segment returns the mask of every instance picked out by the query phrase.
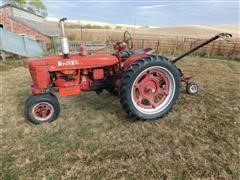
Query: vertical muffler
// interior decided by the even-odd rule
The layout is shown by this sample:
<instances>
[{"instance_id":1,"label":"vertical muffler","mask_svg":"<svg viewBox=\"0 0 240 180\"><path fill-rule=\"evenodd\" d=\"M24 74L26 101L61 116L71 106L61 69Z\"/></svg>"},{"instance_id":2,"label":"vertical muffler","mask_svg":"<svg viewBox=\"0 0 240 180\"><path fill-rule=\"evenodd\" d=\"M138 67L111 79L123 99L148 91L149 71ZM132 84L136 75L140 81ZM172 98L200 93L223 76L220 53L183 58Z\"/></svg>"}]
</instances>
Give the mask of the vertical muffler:
<instances>
[{"instance_id":1,"label":"vertical muffler","mask_svg":"<svg viewBox=\"0 0 240 180\"><path fill-rule=\"evenodd\" d=\"M61 34L60 42L61 46L62 52L65 58L68 58L69 50L69 45L68 40L65 34L64 23L65 20L66 22L67 18L63 18L58 22L60 22Z\"/></svg>"}]
</instances>

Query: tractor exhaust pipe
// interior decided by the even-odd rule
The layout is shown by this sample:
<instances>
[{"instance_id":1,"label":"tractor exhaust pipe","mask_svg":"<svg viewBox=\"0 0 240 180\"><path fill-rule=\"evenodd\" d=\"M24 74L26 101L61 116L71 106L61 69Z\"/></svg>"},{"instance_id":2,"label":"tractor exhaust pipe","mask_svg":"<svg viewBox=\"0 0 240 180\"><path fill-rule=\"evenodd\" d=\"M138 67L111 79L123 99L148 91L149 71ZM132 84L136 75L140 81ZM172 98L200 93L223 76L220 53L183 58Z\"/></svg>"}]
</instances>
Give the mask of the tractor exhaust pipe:
<instances>
[{"instance_id":1,"label":"tractor exhaust pipe","mask_svg":"<svg viewBox=\"0 0 240 180\"><path fill-rule=\"evenodd\" d=\"M69 45L68 40L65 34L64 21L68 20L66 19L68 18L63 18L58 22L60 22L61 34L60 42L63 55L64 55L64 58L68 58L69 50Z\"/></svg>"}]
</instances>

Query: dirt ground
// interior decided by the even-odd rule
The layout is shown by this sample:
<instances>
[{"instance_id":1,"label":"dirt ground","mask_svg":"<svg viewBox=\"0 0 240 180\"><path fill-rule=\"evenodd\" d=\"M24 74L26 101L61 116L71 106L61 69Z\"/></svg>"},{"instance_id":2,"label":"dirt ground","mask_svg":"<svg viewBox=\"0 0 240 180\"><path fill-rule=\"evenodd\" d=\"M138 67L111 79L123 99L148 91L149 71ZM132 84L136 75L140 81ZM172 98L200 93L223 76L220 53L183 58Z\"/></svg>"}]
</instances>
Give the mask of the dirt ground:
<instances>
[{"instance_id":1,"label":"dirt ground","mask_svg":"<svg viewBox=\"0 0 240 180\"><path fill-rule=\"evenodd\" d=\"M240 147L240 62L214 59L194 58L189 57L178 65L184 69L186 73L194 76L194 80L199 83L201 90L198 95L190 96L183 91L176 105L168 115L161 119L153 121L137 121L127 118L120 105L119 99L104 92L98 96L93 92L86 93L76 96L59 98L61 106L61 114L58 120L53 123L44 125L33 125L26 121L23 114L24 102L30 94L31 79L25 64L20 61L9 61L1 64L1 110L0 114L1 138L0 146L1 172L2 179L36 179L40 178L51 179L117 179L121 178L128 179L173 179L208 178L239 179L240 175L239 155Z\"/></svg>"}]
</instances>

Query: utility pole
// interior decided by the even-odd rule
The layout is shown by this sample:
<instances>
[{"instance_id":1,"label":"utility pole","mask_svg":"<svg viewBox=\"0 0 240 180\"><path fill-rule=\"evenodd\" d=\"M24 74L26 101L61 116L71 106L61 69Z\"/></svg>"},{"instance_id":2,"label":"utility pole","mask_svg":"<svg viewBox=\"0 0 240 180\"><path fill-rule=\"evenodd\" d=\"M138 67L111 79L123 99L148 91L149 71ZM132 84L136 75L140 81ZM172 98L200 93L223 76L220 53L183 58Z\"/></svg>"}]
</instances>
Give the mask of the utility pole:
<instances>
[{"instance_id":1,"label":"utility pole","mask_svg":"<svg viewBox=\"0 0 240 180\"><path fill-rule=\"evenodd\" d=\"M136 16L134 19L134 28L133 39L135 39L135 35L136 25Z\"/></svg>"},{"instance_id":2,"label":"utility pole","mask_svg":"<svg viewBox=\"0 0 240 180\"><path fill-rule=\"evenodd\" d=\"M81 27L81 42L83 39L82 28L82 24Z\"/></svg>"}]
</instances>

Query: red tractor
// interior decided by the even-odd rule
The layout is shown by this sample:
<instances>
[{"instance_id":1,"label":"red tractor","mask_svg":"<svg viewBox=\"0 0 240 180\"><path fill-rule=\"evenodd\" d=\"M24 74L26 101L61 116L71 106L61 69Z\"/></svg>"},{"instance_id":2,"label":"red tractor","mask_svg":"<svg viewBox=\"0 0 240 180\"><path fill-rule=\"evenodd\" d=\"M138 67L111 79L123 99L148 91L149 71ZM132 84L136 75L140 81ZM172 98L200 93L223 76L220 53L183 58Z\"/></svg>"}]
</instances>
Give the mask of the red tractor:
<instances>
[{"instance_id":1,"label":"red tractor","mask_svg":"<svg viewBox=\"0 0 240 180\"><path fill-rule=\"evenodd\" d=\"M175 63L180 59L208 43L220 37L232 36L225 33L219 34L171 61L168 57L153 55L154 49L149 48L141 50L135 52L131 51L133 44L131 36L126 30L123 41L115 43L112 47L116 50L116 54L89 54L83 46L79 53L69 53L68 42L64 30L64 22L67 18L62 18L60 22L62 33L61 41L62 53L64 55L59 55L41 58L31 58L28 62L29 68L33 83L31 87L32 89L32 94L27 100L25 104L25 114L28 120L35 124L48 123L56 120L60 112L60 106L57 98L52 92L59 92L60 96L66 96L77 95L85 91L93 91L100 93L104 90L116 95L120 95L120 102L125 112L131 117L147 120L154 119L162 117L170 111L178 99L180 92L181 82L187 83L187 93L194 94L198 92L198 85L194 83L189 83L189 78L185 78L181 70L176 67Z\"/></svg>"}]
</instances>

